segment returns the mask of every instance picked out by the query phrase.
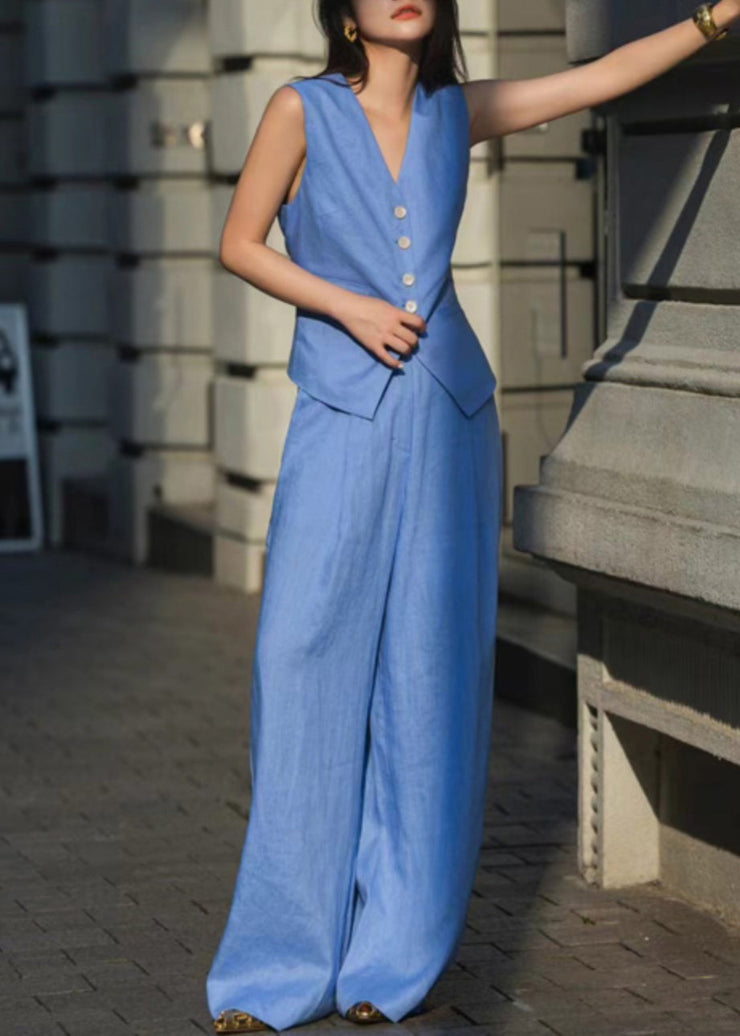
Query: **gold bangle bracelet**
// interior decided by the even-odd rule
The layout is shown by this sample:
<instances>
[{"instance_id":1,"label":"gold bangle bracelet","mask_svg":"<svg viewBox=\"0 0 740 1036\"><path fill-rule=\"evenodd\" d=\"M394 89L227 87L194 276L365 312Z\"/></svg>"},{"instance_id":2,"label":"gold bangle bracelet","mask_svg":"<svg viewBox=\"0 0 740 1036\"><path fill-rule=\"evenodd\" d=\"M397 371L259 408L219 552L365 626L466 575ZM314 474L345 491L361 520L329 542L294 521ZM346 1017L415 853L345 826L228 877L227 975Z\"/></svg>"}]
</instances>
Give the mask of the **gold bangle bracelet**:
<instances>
[{"instance_id":1,"label":"gold bangle bracelet","mask_svg":"<svg viewBox=\"0 0 740 1036\"><path fill-rule=\"evenodd\" d=\"M704 3L695 9L692 16L694 22L708 41L712 41L720 39L726 36L728 32L728 27L720 30L714 21L712 10L713 4L708 3Z\"/></svg>"}]
</instances>

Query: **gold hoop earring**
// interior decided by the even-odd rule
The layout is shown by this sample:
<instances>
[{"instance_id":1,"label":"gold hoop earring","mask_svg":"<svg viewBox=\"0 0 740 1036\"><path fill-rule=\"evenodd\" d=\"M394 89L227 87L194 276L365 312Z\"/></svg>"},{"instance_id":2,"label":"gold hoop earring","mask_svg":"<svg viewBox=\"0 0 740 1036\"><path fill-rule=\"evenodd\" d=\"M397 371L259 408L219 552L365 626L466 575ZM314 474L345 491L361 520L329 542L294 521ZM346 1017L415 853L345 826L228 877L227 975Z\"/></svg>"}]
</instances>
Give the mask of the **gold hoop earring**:
<instances>
[{"instance_id":1,"label":"gold hoop earring","mask_svg":"<svg viewBox=\"0 0 740 1036\"><path fill-rule=\"evenodd\" d=\"M344 34L347 39L351 42L355 42L358 37L357 27L347 24L344 28Z\"/></svg>"}]
</instances>

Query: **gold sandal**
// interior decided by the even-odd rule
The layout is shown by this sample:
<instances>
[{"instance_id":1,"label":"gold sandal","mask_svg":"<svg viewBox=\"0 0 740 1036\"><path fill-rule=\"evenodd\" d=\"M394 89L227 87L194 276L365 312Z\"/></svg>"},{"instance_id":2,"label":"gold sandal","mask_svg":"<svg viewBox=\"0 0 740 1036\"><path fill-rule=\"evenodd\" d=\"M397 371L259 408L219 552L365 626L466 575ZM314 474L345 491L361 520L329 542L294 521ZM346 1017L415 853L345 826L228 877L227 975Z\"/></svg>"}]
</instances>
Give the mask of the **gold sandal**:
<instances>
[{"instance_id":1,"label":"gold sandal","mask_svg":"<svg viewBox=\"0 0 740 1036\"><path fill-rule=\"evenodd\" d=\"M216 1033L240 1033L268 1030L272 1027L253 1015L237 1009L229 1009L222 1012L213 1022Z\"/></svg>"},{"instance_id":2,"label":"gold sandal","mask_svg":"<svg viewBox=\"0 0 740 1036\"><path fill-rule=\"evenodd\" d=\"M388 1022L391 1020L384 1014L370 1001L363 1001L353 1004L347 1011L345 1017L351 1021L360 1024L368 1024L380 1022Z\"/></svg>"}]
</instances>

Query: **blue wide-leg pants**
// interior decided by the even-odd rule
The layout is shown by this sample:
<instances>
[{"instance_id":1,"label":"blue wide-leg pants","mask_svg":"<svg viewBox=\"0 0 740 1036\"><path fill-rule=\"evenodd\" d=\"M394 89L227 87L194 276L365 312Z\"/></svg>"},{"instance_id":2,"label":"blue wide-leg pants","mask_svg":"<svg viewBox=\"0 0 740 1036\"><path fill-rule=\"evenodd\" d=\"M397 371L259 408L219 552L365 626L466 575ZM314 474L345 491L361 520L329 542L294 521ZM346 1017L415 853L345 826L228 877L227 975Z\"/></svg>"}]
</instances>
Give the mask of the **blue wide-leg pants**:
<instances>
[{"instance_id":1,"label":"blue wide-leg pants","mask_svg":"<svg viewBox=\"0 0 740 1036\"><path fill-rule=\"evenodd\" d=\"M499 540L503 507L501 438L494 396L468 418L415 354L391 377L373 420L335 409L299 388L285 441L269 527L266 566L252 678L250 763L253 789L250 816L228 920L207 979L207 1001L213 1018L229 1007L250 1012L280 1030L371 1000L394 1022L413 1011L452 960L463 931L481 843L488 768L496 635Z\"/></svg>"}]
</instances>

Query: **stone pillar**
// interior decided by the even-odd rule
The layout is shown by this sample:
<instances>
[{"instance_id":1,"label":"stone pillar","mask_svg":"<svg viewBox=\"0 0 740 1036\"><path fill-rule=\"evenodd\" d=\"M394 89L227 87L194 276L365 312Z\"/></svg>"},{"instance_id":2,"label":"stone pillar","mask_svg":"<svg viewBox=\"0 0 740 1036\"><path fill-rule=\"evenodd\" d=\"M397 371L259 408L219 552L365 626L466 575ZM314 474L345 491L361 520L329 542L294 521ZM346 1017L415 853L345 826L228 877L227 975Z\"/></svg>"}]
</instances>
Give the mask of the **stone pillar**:
<instances>
[{"instance_id":1,"label":"stone pillar","mask_svg":"<svg viewBox=\"0 0 740 1036\"><path fill-rule=\"evenodd\" d=\"M70 477L96 478L114 456L115 446L107 425L105 387L112 360L109 332L108 284L112 267L106 224L108 190L105 140L110 98L101 48L102 12L99 0L28 0L23 4L28 163L31 185L29 223L30 257L27 286L34 390L46 541L59 546L65 539L64 502L65 484Z\"/></svg>"},{"instance_id":2,"label":"stone pillar","mask_svg":"<svg viewBox=\"0 0 740 1036\"><path fill-rule=\"evenodd\" d=\"M718 805L737 782L740 757L740 325L740 271L735 256L740 233L740 120L735 92L740 49L735 28L726 40L712 43L659 78L597 109L606 119L606 192L600 219L606 258L605 339L583 369L565 430L551 453L541 458L538 485L518 485L514 499L514 546L542 559L577 587L580 762L580 861L584 876L607 886L657 879L736 920L740 913L740 853L734 820ZM570 0L566 11L570 60L593 59L630 40L689 17L694 5L670 0L644 7L638 0Z\"/></svg>"},{"instance_id":3,"label":"stone pillar","mask_svg":"<svg viewBox=\"0 0 740 1036\"><path fill-rule=\"evenodd\" d=\"M203 0L105 0L107 68L112 88L108 159L113 181L109 213L110 244L116 261L111 282L111 333L117 356L108 384L108 420L119 449L108 471L108 494L111 535L132 562L143 565L151 555L150 510L154 504L207 506L213 499L214 469L211 451L211 402L213 371L211 324L211 196L206 142L211 68L208 40L207 8Z\"/></svg>"},{"instance_id":4,"label":"stone pillar","mask_svg":"<svg viewBox=\"0 0 740 1036\"><path fill-rule=\"evenodd\" d=\"M214 457L216 468L213 559L215 581L248 592L261 591L264 566L264 546L280 461L296 390L286 373L295 309L239 279L214 260L211 272L214 303L212 318L215 362L214 401ZM322 38L312 18L311 5L284 0L265 6L246 0L219 0L209 5L209 32L213 66L212 93L213 252L215 257L233 191L261 116L273 91L296 74L315 74L322 66ZM266 245L285 253L283 234L276 218L267 237Z\"/></svg>"}]
</instances>

